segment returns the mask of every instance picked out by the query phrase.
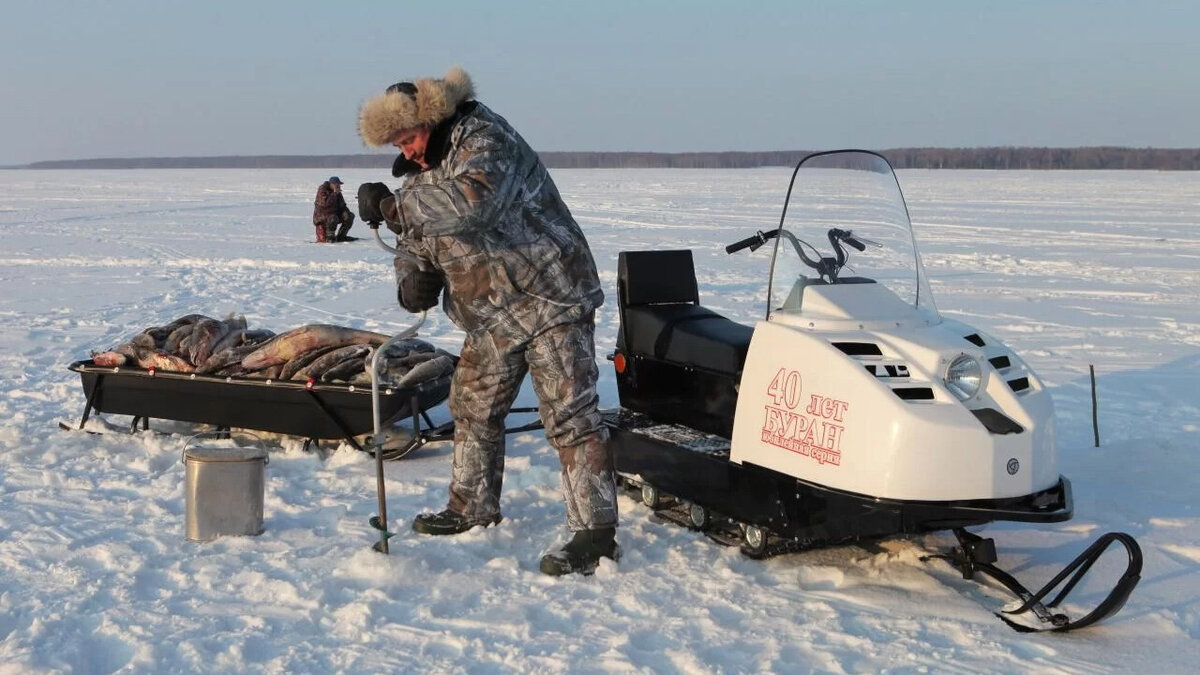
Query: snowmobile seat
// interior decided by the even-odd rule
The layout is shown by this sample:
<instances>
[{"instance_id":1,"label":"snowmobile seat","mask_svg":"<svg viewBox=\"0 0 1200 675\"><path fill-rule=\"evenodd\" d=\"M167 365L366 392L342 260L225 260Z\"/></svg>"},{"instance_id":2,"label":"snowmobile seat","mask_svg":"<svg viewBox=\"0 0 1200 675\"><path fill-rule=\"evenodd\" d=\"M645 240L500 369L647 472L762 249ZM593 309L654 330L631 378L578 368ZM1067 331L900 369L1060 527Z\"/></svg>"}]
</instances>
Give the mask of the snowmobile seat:
<instances>
[{"instance_id":1,"label":"snowmobile seat","mask_svg":"<svg viewBox=\"0 0 1200 675\"><path fill-rule=\"evenodd\" d=\"M618 296L626 348L632 353L647 355L658 359L733 375L739 374L744 364L753 330L700 305L691 250L629 251L619 253L618 270Z\"/></svg>"}]
</instances>

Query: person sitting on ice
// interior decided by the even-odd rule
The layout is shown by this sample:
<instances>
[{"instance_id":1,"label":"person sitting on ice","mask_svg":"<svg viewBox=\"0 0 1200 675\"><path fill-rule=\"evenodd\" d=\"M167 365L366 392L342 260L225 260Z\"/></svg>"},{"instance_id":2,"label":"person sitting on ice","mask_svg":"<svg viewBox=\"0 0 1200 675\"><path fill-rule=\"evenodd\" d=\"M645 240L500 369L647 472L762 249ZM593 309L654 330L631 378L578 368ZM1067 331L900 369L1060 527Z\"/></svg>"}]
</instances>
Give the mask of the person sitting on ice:
<instances>
[{"instance_id":1,"label":"person sitting on ice","mask_svg":"<svg viewBox=\"0 0 1200 675\"><path fill-rule=\"evenodd\" d=\"M603 556L616 561L620 551L615 540L617 513L613 457L597 406L594 313L604 300L595 264L583 234L537 154L505 119L474 99L473 83L462 68L451 69L444 78L401 82L365 102L360 111L359 132L366 146L393 145L401 150L391 172L404 183L381 203L381 211L401 246L423 261L420 266L399 255L395 260L399 303L413 313L435 306L445 284L445 312L467 334L452 381L449 406L456 432L448 508L415 516L412 529L425 534L450 535L501 522L500 498L504 461L505 418L527 372L531 375L548 441L558 452L568 527L575 535L563 548L541 557L540 568L546 574L592 573Z\"/></svg>"},{"instance_id":2,"label":"person sitting on ice","mask_svg":"<svg viewBox=\"0 0 1200 675\"><path fill-rule=\"evenodd\" d=\"M333 176L319 186L315 200L313 218L317 242L341 242L349 240L348 233L354 221L355 216L349 209L341 192L342 180L337 176Z\"/></svg>"}]
</instances>

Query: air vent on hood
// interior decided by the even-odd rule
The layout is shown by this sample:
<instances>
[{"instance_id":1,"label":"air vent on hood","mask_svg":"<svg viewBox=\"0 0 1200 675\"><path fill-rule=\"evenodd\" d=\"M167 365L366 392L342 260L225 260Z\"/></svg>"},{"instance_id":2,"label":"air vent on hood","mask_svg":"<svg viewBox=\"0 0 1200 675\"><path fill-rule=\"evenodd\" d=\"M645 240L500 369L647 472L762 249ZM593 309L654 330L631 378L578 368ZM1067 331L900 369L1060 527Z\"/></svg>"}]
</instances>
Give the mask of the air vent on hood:
<instances>
[{"instance_id":1,"label":"air vent on hood","mask_svg":"<svg viewBox=\"0 0 1200 675\"><path fill-rule=\"evenodd\" d=\"M994 357L988 360L997 370L999 370L1011 367L1011 361L1006 355L1002 355Z\"/></svg>"},{"instance_id":2,"label":"air vent on hood","mask_svg":"<svg viewBox=\"0 0 1200 675\"><path fill-rule=\"evenodd\" d=\"M980 347L986 346L984 340L977 334L974 333L963 337L964 339L973 344Z\"/></svg>"},{"instance_id":3,"label":"air vent on hood","mask_svg":"<svg viewBox=\"0 0 1200 675\"><path fill-rule=\"evenodd\" d=\"M991 434L1003 435L1013 433L1020 433L1024 431L1023 427L1016 422L999 411L992 408L970 410Z\"/></svg>"},{"instance_id":4,"label":"air vent on hood","mask_svg":"<svg viewBox=\"0 0 1200 675\"><path fill-rule=\"evenodd\" d=\"M883 352L877 344L869 342L853 342L845 341L830 343L835 347L847 355L863 362L866 370L873 376L877 378L909 378L910 374L907 365L900 363L883 363Z\"/></svg>"},{"instance_id":5,"label":"air vent on hood","mask_svg":"<svg viewBox=\"0 0 1200 675\"><path fill-rule=\"evenodd\" d=\"M1015 393L1029 389L1030 385L1028 377L1021 377L1013 380L1009 380L1008 384Z\"/></svg>"},{"instance_id":6,"label":"air vent on hood","mask_svg":"<svg viewBox=\"0 0 1200 675\"><path fill-rule=\"evenodd\" d=\"M882 352L877 345L873 343L857 342L832 342L833 346L837 348L844 353L851 356L882 356Z\"/></svg>"},{"instance_id":7,"label":"air vent on hood","mask_svg":"<svg viewBox=\"0 0 1200 675\"><path fill-rule=\"evenodd\" d=\"M900 387L893 389L894 393L900 398L904 400L934 400L933 390L928 387Z\"/></svg>"},{"instance_id":8,"label":"air vent on hood","mask_svg":"<svg viewBox=\"0 0 1200 675\"><path fill-rule=\"evenodd\" d=\"M906 378L910 376L907 366L900 364L869 364L864 366L867 371L876 377Z\"/></svg>"}]
</instances>

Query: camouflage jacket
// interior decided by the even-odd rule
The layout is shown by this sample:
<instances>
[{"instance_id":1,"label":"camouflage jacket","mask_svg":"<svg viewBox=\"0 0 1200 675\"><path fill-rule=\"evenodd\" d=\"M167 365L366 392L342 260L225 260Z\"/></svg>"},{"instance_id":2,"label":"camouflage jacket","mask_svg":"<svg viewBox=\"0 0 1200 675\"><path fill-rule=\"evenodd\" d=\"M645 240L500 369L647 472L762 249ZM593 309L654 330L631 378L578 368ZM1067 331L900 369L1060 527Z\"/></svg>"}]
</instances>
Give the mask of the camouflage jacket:
<instances>
[{"instance_id":1,"label":"camouflage jacket","mask_svg":"<svg viewBox=\"0 0 1200 675\"><path fill-rule=\"evenodd\" d=\"M325 181L319 186L314 203L313 225L323 225L335 220L341 220L343 213L349 211L343 195L340 191L335 191L329 182Z\"/></svg>"},{"instance_id":2,"label":"camouflage jacket","mask_svg":"<svg viewBox=\"0 0 1200 675\"><path fill-rule=\"evenodd\" d=\"M443 273L447 288L445 309L450 318L467 333L483 330L518 339L531 337L554 325L579 320L603 304L603 295L592 255L583 234L538 156L507 121L480 103L470 102L449 123L444 156L430 169L407 174L402 187L395 191L399 223L388 225L400 235L399 243Z\"/></svg>"}]
</instances>

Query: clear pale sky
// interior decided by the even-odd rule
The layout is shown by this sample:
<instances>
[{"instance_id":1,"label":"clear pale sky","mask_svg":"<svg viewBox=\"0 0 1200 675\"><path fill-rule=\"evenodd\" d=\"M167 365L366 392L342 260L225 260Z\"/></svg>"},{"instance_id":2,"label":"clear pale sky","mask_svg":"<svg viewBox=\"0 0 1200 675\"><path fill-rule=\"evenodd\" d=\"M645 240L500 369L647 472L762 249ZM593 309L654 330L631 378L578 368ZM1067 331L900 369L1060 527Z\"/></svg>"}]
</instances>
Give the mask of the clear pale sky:
<instances>
[{"instance_id":1,"label":"clear pale sky","mask_svg":"<svg viewBox=\"0 0 1200 675\"><path fill-rule=\"evenodd\" d=\"M365 98L400 80L440 75L457 63L473 76L480 99L511 121L535 149L658 152L999 145L1200 147L1200 3L1194 0L814 1L476 1L295 2L16 0L5 3L0 31L0 166L55 159L280 154L339 154L365 152L356 132L357 109Z\"/></svg>"}]
</instances>

